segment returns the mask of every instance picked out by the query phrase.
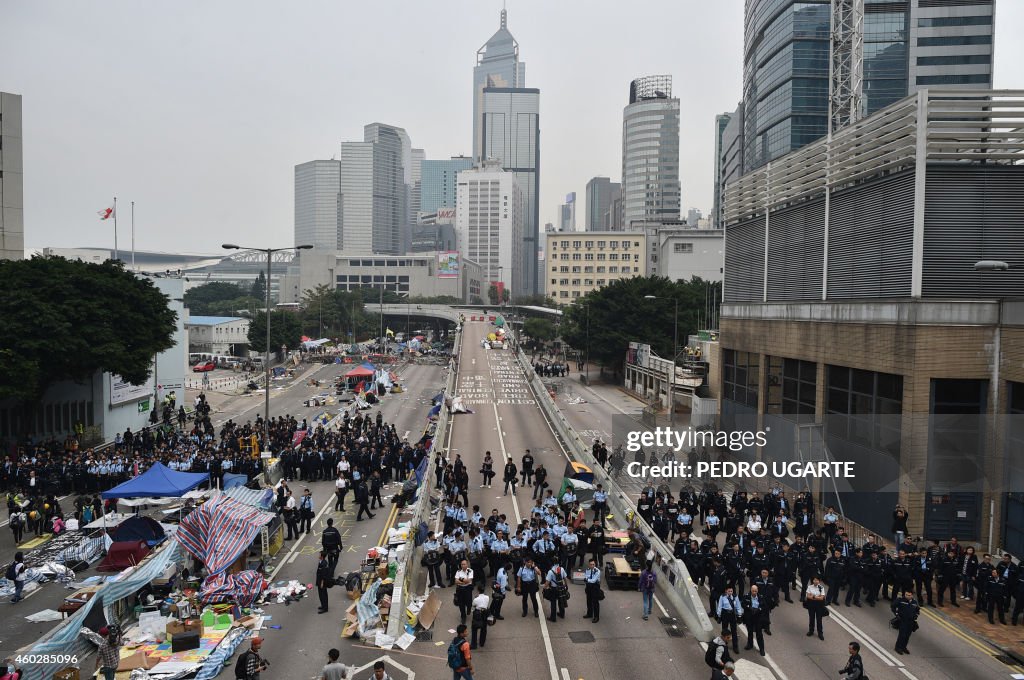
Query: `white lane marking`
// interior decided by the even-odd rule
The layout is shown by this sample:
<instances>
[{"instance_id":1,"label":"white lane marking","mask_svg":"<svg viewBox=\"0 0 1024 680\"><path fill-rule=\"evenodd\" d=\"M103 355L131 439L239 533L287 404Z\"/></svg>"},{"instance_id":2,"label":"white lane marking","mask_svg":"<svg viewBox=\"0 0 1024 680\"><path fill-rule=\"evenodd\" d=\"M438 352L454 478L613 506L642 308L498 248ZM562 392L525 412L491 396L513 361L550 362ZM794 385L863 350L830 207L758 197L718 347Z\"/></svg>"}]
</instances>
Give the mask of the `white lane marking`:
<instances>
[{"instance_id":1,"label":"white lane marking","mask_svg":"<svg viewBox=\"0 0 1024 680\"><path fill-rule=\"evenodd\" d=\"M562 680L570 680L570 676L568 670L568 669L563 667L562 669L561 667L561 674Z\"/></svg>"},{"instance_id":2,"label":"white lane marking","mask_svg":"<svg viewBox=\"0 0 1024 680\"><path fill-rule=\"evenodd\" d=\"M659 598L655 595L653 599L654 602L664 617L669 617L669 613L663 605Z\"/></svg>"},{"instance_id":3,"label":"white lane marking","mask_svg":"<svg viewBox=\"0 0 1024 680\"><path fill-rule=\"evenodd\" d=\"M900 669L912 680L917 680L915 676L904 669L905 664L890 653L879 643L872 638L841 614L838 613L834 608L830 607L831 617L835 619L838 624L846 630L858 638L862 645L866 644L876 656L878 656L886 665L896 667Z\"/></svg>"},{"instance_id":4,"label":"white lane marking","mask_svg":"<svg viewBox=\"0 0 1024 680\"><path fill-rule=\"evenodd\" d=\"M548 660L551 680L561 680L557 665L556 664L552 645L547 625L547 616L540 616L539 619L545 650ZM513 505L516 505L515 500Z\"/></svg>"},{"instance_id":5,"label":"white lane marking","mask_svg":"<svg viewBox=\"0 0 1024 680\"><path fill-rule=\"evenodd\" d=\"M506 463L510 460L510 457L505 446L503 434L499 426L497 429L500 449L503 457ZM522 519L518 505L518 501L514 493L513 498L513 507L517 523L518 524L522 523ZM492 402L492 407L497 421L498 418L498 413L496 404ZM557 675L555 675L553 680L558 680ZM552 668L555 666L552 658ZM548 646L550 649L550 644L548 641Z\"/></svg>"}]
</instances>

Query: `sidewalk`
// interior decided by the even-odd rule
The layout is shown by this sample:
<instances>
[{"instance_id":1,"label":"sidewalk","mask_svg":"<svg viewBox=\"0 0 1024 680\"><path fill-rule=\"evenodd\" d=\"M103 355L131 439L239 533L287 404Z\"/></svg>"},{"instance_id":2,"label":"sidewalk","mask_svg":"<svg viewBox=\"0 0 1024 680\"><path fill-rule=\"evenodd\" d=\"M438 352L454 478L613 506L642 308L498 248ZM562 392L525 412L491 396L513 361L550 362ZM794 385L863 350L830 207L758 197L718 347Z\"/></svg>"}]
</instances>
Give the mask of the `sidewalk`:
<instances>
[{"instance_id":1,"label":"sidewalk","mask_svg":"<svg viewBox=\"0 0 1024 680\"><path fill-rule=\"evenodd\" d=\"M1009 663L1024 664L1024 628L999 624L998 613L994 616L995 624L989 624L986 612L974 613L975 601L961 599L959 608L951 607L948 602L943 608L937 608L922 606L922 614L947 630L989 654L995 651L1009 658ZM981 640L996 649L985 649L971 638ZM1007 624L1011 622L1010 609L1006 613Z\"/></svg>"}]
</instances>

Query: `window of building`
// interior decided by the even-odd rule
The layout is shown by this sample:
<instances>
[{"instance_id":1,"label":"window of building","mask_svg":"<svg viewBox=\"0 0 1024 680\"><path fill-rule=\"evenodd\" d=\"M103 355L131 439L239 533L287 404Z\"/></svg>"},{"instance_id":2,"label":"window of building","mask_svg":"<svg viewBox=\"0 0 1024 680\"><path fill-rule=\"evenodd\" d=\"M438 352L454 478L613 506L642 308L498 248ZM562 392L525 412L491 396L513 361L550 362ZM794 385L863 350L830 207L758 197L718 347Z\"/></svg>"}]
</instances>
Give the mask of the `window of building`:
<instances>
[{"instance_id":1,"label":"window of building","mask_svg":"<svg viewBox=\"0 0 1024 680\"><path fill-rule=\"evenodd\" d=\"M612 253L608 255L608 259L611 261L616 261L620 258L619 257L617 253Z\"/></svg>"},{"instance_id":2,"label":"window of building","mask_svg":"<svg viewBox=\"0 0 1024 680\"><path fill-rule=\"evenodd\" d=\"M594 247L594 241L589 241L589 240L584 242L584 247L585 247L589 249Z\"/></svg>"},{"instance_id":3,"label":"window of building","mask_svg":"<svg viewBox=\"0 0 1024 680\"><path fill-rule=\"evenodd\" d=\"M832 365L826 365L826 393L825 397L826 429L828 436L836 437L898 456L900 447L903 382L903 376Z\"/></svg>"},{"instance_id":4,"label":"window of building","mask_svg":"<svg viewBox=\"0 0 1024 680\"><path fill-rule=\"evenodd\" d=\"M582 259L582 254L580 253L573 253L572 256L572 260L577 261L578 261Z\"/></svg>"},{"instance_id":5,"label":"window of building","mask_svg":"<svg viewBox=\"0 0 1024 680\"><path fill-rule=\"evenodd\" d=\"M561 253L560 255L560 259L563 260L569 260L569 254L567 253Z\"/></svg>"},{"instance_id":6,"label":"window of building","mask_svg":"<svg viewBox=\"0 0 1024 680\"><path fill-rule=\"evenodd\" d=\"M581 273L581 267L579 266L573 266L571 269L572 273Z\"/></svg>"},{"instance_id":7,"label":"window of building","mask_svg":"<svg viewBox=\"0 0 1024 680\"><path fill-rule=\"evenodd\" d=\"M562 298L569 298L568 291L562 290L560 291L559 292L559 297Z\"/></svg>"},{"instance_id":8,"label":"window of building","mask_svg":"<svg viewBox=\"0 0 1024 680\"><path fill-rule=\"evenodd\" d=\"M569 279L565 278L559 280L559 285L560 285L564 286L569 285Z\"/></svg>"},{"instance_id":9,"label":"window of building","mask_svg":"<svg viewBox=\"0 0 1024 680\"><path fill-rule=\"evenodd\" d=\"M611 240L613 241L609 241L609 248L612 249L617 249L618 247L619 242L615 240Z\"/></svg>"},{"instance_id":10,"label":"window of building","mask_svg":"<svg viewBox=\"0 0 1024 680\"><path fill-rule=\"evenodd\" d=\"M992 59L992 55L943 55L939 56L921 56L917 57L917 66L975 65L982 64L987 65L991 63Z\"/></svg>"},{"instance_id":11,"label":"window of building","mask_svg":"<svg viewBox=\"0 0 1024 680\"><path fill-rule=\"evenodd\" d=\"M765 413L776 414L798 422L810 422L814 419L816 399L817 365L813 362L794 359L769 356L767 360L767 368L766 375L767 385Z\"/></svg>"},{"instance_id":12,"label":"window of building","mask_svg":"<svg viewBox=\"0 0 1024 680\"><path fill-rule=\"evenodd\" d=\"M985 84L990 82L991 78L990 74L944 74L942 75L930 75L926 76L922 75L917 76L917 83L920 85L936 85L959 84Z\"/></svg>"},{"instance_id":13,"label":"window of building","mask_svg":"<svg viewBox=\"0 0 1024 680\"><path fill-rule=\"evenodd\" d=\"M594 259L594 254L592 253L585 253L584 259L589 261L593 261Z\"/></svg>"},{"instance_id":14,"label":"window of building","mask_svg":"<svg viewBox=\"0 0 1024 680\"><path fill-rule=\"evenodd\" d=\"M723 370L722 378L723 390L723 398L757 409L758 400L759 354L744 352L724 348L722 352Z\"/></svg>"},{"instance_id":15,"label":"window of building","mask_svg":"<svg viewBox=\"0 0 1024 680\"><path fill-rule=\"evenodd\" d=\"M616 266L609 266L608 269L608 273L618 273L618 267Z\"/></svg>"},{"instance_id":16,"label":"window of building","mask_svg":"<svg viewBox=\"0 0 1024 680\"><path fill-rule=\"evenodd\" d=\"M965 26L971 26L992 25L992 15L987 16L966 16L944 17L918 18L918 24L919 28L936 27Z\"/></svg>"},{"instance_id":17,"label":"window of building","mask_svg":"<svg viewBox=\"0 0 1024 680\"><path fill-rule=\"evenodd\" d=\"M992 34L986 35L950 36L922 37L918 38L918 47L944 46L969 45L988 45L992 43Z\"/></svg>"},{"instance_id":18,"label":"window of building","mask_svg":"<svg viewBox=\"0 0 1024 680\"><path fill-rule=\"evenodd\" d=\"M551 244L551 250L557 250L558 244L558 242L556 241L552 241Z\"/></svg>"},{"instance_id":19,"label":"window of building","mask_svg":"<svg viewBox=\"0 0 1024 680\"><path fill-rule=\"evenodd\" d=\"M596 269L596 273L605 273L606 269L606 267L602 266L597 266Z\"/></svg>"},{"instance_id":20,"label":"window of building","mask_svg":"<svg viewBox=\"0 0 1024 680\"><path fill-rule=\"evenodd\" d=\"M569 242L564 240L560 242L561 244L561 248L563 249L567 249L569 246Z\"/></svg>"},{"instance_id":21,"label":"window of building","mask_svg":"<svg viewBox=\"0 0 1024 680\"><path fill-rule=\"evenodd\" d=\"M579 249L581 246L581 241L573 241L571 246L575 249Z\"/></svg>"},{"instance_id":22,"label":"window of building","mask_svg":"<svg viewBox=\"0 0 1024 680\"><path fill-rule=\"evenodd\" d=\"M581 296L580 291L576 290L570 292L573 294L570 296L573 298L578 298Z\"/></svg>"},{"instance_id":23,"label":"window of building","mask_svg":"<svg viewBox=\"0 0 1024 680\"><path fill-rule=\"evenodd\" d=\"M597 240L597 246L600 250L601 249L605 248L607 242L599 240L598 242Z\"/></svg>"},{"instance_id":24,"label":"window of building","mask_svg":"<svg viewBox=\"0 0 1024 680\"><path fill-rule=\"evenodd\" d=\"M584 285L588 286L592 286L595 284L594 283L593 279L584 279Z\"/></svg>"},{"instance_id":25,"label":"window of building","mask_svg":"<svg viewBox=\"0 0 1024 680\"><path fill-rule=\"evenodd\" d=\"M603 287L605 284L605 279L598 279L597 278L596 283L598 287Z\"/></svg>"},{"instance_id":26,"label":"window of building","mask_svg":"<svg viewBox=\"0 0 1024 680\"><path fill-rule=\"evenodd\" d=\"M557 279L554 279L554 278L550 280L551 285L556 285L557 283Z\"/></svg>"},{"instance_id":27,"label":"window of building","mask_svg":"<svg viewBox=\"0 0 1024 680\"><path fill-rule=\"evenodd\" d=\"M560 266L559 269L560 273L568 273L569 271L569 267L567 266Z\"/></svg>"},{"instance_id":28,"label":"window of building","mask_svg":"<svg viewBox=\"0 0 1024 680\"><path fill-rule=\"evenodd\" d=\"M584 273L593 273L595 267L591 266L586 266L582 269L584 269Z\"/></svg>"},{"instance_id":29,"label":"window of building","mask_svg":"<svg viewBox=\"0 0 1024 680\"><path fill-rule=\"evenodd\" d=\"M630 242L628 241L622 241L622 247L625 251L630 249ZM639 246L638 242L636 245Z\"/></svg>"},{"instance_id":30,"label":"window of building","mask_svg":"<svg viewBox=\"0 0 1024 680\"><path fill-rule=\"evenodd\" d=\"M575 286L579 286L580 284L580 280L581 279L575 278L571 280L571 285Z\"/></svg>"},{"instance_id":31,"label":"window of building","mask_svg":"<svg viewBox=\"0 0 1024 680\"><path fill-rule=\"evenodd\" d=\"M693 243L674 243L673 251L676 253L693 253Z\"/></svg>"},{"instance_id":32,"label":"window of building","mask_svg":"<svg viewBox=\"0 0 1024 680\"><path fill-rule=\"evenodd\" d=\"M596 259L599 261L605 261L607 256L603 253L598 253Z\"/></svg>"}]
</instances>

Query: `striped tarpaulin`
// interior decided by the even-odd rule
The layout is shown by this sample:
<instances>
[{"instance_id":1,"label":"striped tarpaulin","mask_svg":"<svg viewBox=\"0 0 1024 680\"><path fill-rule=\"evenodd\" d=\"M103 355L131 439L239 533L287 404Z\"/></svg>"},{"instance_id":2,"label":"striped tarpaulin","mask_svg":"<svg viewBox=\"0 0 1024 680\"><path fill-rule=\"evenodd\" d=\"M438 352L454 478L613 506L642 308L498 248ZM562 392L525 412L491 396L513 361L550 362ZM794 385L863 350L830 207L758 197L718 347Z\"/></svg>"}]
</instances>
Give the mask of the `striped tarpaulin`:
<instances>
[{"instance_id":1,"label":"striped tarpaulin","mask_svg":"<svg viewBox=\"0 0 1024 680\"><path fill-rule=\"evenodd\" d=\"M200 599L203 604L210 604L229 601L233 601L244 607L249 607L255 602L266 586L266 581L261 573L254 571L243 571L236 574L223 573L208 577L203 582L200 595Z\"/></svg>"},{"instance_id":2,"label":"striped tarpaulin","mask_svg":"<svg viewBox=\"0 0 1024 680\"><path fill-rule=\"evenodd\" d=\"M269 488L263 489L250 489L243 486L230 488L224 492L227 496L243 504L268 511L272 509L274 502L274 490Z\"/></svg>"},{"instance_id":3,"label":"striped tarpaulin","mask_svg":"<svg viewBox=\"0 0 1024 680\"><path fill-rule=\"evenodd\" d=\"M177 539L185 549L205 565L211 575L217 575L226 570L248 547L258 534L261 527L273 519L274 515L244 504L220 493L181 520L177 534Z\"/></svg>"}]
</instances>

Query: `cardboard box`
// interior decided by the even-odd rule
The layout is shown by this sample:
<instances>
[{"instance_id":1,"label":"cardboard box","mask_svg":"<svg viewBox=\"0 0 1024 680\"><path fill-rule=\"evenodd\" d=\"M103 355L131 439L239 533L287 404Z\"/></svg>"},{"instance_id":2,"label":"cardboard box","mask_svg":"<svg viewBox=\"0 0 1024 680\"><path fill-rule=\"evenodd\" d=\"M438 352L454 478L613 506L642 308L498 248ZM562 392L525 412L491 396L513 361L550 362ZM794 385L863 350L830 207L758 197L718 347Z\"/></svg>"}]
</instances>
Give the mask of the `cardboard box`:
<instances>
[{"instance_id":1,"label":"cardboard box","mask_svg":"<svg viewBox=\"0 0 1024 680\"><path fill-rule=\"evenodd\" d=\"M138 651L128 657L122 657L117 669L118 672L129 671L136 669L151 669L162 661L158 658L149 658L143 651Z\"/></svg>"},{"instance_id":2,"label":"cardboard box","mask_svg":"<svg viewBox=\"0 0 1024 680\"><path fill-rule=\"evenodd\" d=\"M195 631L197 633L201 631L201 621L197 620L191 620L179 621L175 620L168 623L166 627L166 632L169 639L178 634Z\"/></svg>"},{"instance_id":3,"label":"cardboard box","mask_svg":"<svg viewBox=\"0 0 1024 680\"><path fill-rule=\"evenodd\" d=\"M52 680L80 680L80 673L78 668L69 667L55 673Z\"/></svg>"}]
</instances>

